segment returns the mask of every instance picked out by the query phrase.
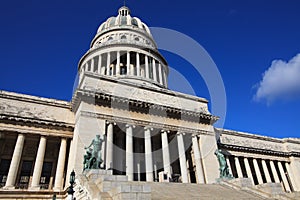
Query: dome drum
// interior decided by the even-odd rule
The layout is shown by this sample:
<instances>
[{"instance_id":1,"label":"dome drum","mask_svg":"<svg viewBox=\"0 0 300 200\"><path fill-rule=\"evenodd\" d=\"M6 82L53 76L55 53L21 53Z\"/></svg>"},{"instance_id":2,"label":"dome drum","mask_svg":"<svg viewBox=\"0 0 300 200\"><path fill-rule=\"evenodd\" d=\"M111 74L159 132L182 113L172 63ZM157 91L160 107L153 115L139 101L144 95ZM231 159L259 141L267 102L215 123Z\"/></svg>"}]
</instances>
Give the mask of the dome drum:
<instances>
[{"instance_id":1,"label":"dome drum","mask_svg":"<svg viewBox=\"0 0 300 200\"><path fill-rule=\"evenodd\" d=\"M81 78L84 72L90 72L102 75L108 76L115 77L119 79L134 80L134 82L140 82L154 84L160 87L167 87L167 83L168 69L164 63L160 58L153 55L145 51L140 50L138 51L133 48L129 49L124 49L120 48L113 48L105 49L105 51L97 51L94 53L89 55L82 60L79 70Z\"/></svg>"}]
</instances>

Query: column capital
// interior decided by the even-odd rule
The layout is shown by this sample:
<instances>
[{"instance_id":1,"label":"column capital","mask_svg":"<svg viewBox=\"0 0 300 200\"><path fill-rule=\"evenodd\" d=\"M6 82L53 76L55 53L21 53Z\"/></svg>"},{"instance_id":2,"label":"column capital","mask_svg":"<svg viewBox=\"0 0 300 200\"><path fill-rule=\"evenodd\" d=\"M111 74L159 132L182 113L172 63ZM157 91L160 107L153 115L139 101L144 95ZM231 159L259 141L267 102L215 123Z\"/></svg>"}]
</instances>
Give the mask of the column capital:
<instances>
[{"instance_id":1,"label":"column capital","mask_svg":"<svg viewBox=\"0 0 300 200\"><path fill-rule=\"evenodd\" d=\"M116 122L110 121L106 121L106 124L109 124L116 125Z\"/></svg>"},{"instance_id":2,"label":"column capital","mask_svg":"<svg viewBox=\"0 0 300 200\"><path fill-rule=\"evenodd\" d=\"M144 130L148 130L153 131L153 128L148 126L146 126L145 125Z\"/></svg>"},{"instance_id":3,"label":"column capital","mask_svg":"<svg viewBox=\"0 0 300 200\"><path fill-rule=\"evenodd\" d=\"M130 127L135 128L135 125L130 124L126 124L125 127L128 128Z\"/></svg>"},{"instance_id":4,"label":"column capital","mask_svg":"<svg viewBox=\"0 0 300 200\"><path fill-rule=\"evenodd\" d=\"M175 134L178 135L185 135L186 133L179 131Z\"/></svg>"},{"instance_id":5,"label":"column capital","mask_svg":"<svg viewBox=\"0 0 300 200\"><path fill-rule=\"evenodd\" d=\"M171 133L169 132L171 131L162 129L161 132L164 133L162 132Z\"/></svg>"}]
</instances>

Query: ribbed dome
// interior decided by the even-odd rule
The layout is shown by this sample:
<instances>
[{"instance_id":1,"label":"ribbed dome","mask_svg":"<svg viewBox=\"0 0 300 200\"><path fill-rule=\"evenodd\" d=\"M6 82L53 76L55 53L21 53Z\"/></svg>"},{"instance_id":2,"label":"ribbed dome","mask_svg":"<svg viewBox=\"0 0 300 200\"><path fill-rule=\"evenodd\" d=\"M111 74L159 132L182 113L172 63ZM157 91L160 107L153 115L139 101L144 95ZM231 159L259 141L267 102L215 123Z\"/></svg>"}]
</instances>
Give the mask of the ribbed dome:
<instances>
[{"instance_id":1,"label":"ribbed dome","mask_svg":"<svg viewBox=\"0 0 300 200\"><path fill-rule=\"evenodd\" d=\"M81 59L79 64L80 80L86 72L117 79L120 81L146 85L154 87L158 87L167 88L167 78L169 71L167 63L163 56L159 52L156 44L149 30L148 26L141 22L140 18L132 17L130 15L130 10L125 5L118 10L118 16L109 18L103 23L100 26L90 45L90 49L88 51Z\"/></svg>"},{"instance_id":2,"label":"ribbed dome","mask_svg":"<svg viewBox=\"0 0 300 200\"><path fill-rule=\"evenodd\" d=\"M150 36L151 35L150 31L147 25L142 22L139 18L135 17L131 17L129 8L125 6L124 6L120 8L118 12L119 13L118 16L109 18L103 23L99 26L97 33L103 32L107 30L109 30L113 28L118 28L118 27L122 28L126 27L128 28L139 29L139 30L147 32Z\"/></svg>"}]
</instances>

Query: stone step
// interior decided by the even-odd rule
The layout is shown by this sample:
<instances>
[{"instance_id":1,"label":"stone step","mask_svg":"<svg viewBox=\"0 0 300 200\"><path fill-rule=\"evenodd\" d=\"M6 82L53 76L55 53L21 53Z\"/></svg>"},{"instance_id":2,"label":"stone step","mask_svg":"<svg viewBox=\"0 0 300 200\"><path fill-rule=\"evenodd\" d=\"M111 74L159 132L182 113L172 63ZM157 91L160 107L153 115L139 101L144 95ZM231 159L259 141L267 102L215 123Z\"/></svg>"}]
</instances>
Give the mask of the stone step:
<instances>
[{"instance_id":1,"label":"stone step","mask_svg":"<svg viewBox=\"0 0 300 200\"><path fill-rule=\"evenodd\" d=\"M246 191L241 190L237 190L218 184L193 184L171 183L151 183L150 185L152 190L151 195L151 199L156 200L169 200L173 199L177 200L185 199L189 200L204 199L217 199L215 200L221 199L246 200L255 200L266 199L254 194L249 193Z\"/></svg>"}]
</instances>

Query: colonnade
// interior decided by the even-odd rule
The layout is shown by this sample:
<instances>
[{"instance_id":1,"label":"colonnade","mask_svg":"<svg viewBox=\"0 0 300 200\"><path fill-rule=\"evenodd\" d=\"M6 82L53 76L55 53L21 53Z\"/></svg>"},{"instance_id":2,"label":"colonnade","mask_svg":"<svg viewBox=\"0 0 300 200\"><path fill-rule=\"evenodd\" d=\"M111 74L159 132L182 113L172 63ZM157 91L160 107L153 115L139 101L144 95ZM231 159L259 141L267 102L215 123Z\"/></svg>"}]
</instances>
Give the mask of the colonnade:
<instances>
[{"instance_id":1,"label":"colonnade","mask_svg":"<svg viewBox=\"0 0 300 200\"><path fill-rule=\"evenodd\" d=\"M110 76L114 76L127 75L140 77L151 80L165 86L167 85L167 77L166 72L163 65L160 61L156 60L155 58L142 53L137 52L125 51L111 51L113 52L108 52L97 56L87 61L84 65L82 70L87 71L93 72L98 74Z\"/></svg>"},{"instance_id":2,"label":"colonnade","mask_svg":"<svg viewBox=\"0 0 300 200\"><path fill-rule=\"evenodd\" d=\"M22 155L24 150L24 145L26 138L26 134L18 134L16 143L11 160L11 162L8 173L6 181L4 188L9 189L14 189L17 183L17 176L19 172L20 168L20 164L22 159ZM41 135L38 146L37 153L35 159L33 173L31 182L29 184L29 189L36 190L40 190L40 183L43 167L44 159L46 151L47 139L49 139L45 136ZM60 145L55 176L54 185L53 189L59 191L63 189L63 180L65 165L66 156L67 148L67 138L60 138Z\"/></svg>"},{"instance_id":3,"label":"colonnade","mask_svg":"<svg viewBox=\"0 0 300 200\"><path fill-rule=\"evenodd\" d=\"M153 127L140 127L144 129L143 130L145 165L146 181L150 182L154 181L157 175L156 173L157 171L156 166L153 159L155 159L153 156L152 135ZM125 167L129 182L134 180L134 153L133 149L134 145L133 142L134 142L133 138L135 126L134 125L126 124L125 127L126 140L125 151L126 151L125 156L126 165ZM177 147L179 159L181 177L181 181L184 183L190 182L189 172L187 166L186 150L190 148L185 145L184 138L186 134L181 132L177 132L175 137L177 141ZM160 130L159 132L161 140L161 147L163 166L163 170L166 175L171 178L172 172L171 161L169 144L168 135L170 132L166 130ZM113 153L114 149L113 147L114 127L115 123L108 122L106 136L107 145L106 154L106 169L110 169L117 168L118 163L113 163ZM191 145L194 153L194 157L196 170L196 177L198 183L204 183L204 176L202 163L201 158L201 154L199 146L199 138L196 134L192 138ZM122 162L120 159L118 162ZM170 152L173 154L175 152Z\"/></svg>"},{"instance_id":4,"label":"colonnade","mask_svg":"<svg viewBox=\"0 0 300 200\"><path fill-rule=\"evenodd\" d=\"M293 192L293 185L294 181L291 175L291 171L289 162L275 160L259 159L254 157L250 157L234 156L231 155L226 157L227 162L231 173L235 175L236 178L240 178L245 177L251 178L253 184L258 184L269 183L273 182L282 184L286 192Z\"/></svg>"}]
</instances>

